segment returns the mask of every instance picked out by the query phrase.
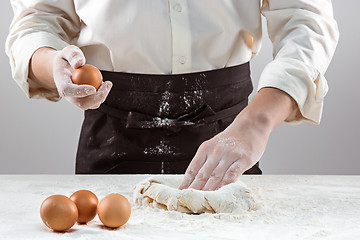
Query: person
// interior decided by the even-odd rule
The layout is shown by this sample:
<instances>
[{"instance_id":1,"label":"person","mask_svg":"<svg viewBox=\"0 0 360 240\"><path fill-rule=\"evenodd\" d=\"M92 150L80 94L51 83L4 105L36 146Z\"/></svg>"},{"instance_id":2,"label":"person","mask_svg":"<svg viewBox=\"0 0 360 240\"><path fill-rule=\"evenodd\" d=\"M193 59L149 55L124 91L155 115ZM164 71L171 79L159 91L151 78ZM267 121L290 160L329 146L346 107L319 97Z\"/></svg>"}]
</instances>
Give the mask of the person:
<instances>
[{"instance_id":1,"label":"person","mask_svg":"<svg viewBox=\"0 0 360 240\"><path fill-rule=\"evenodd\" d=\"M259 161L265 149L271 131L283 122L296 123L306 121L319 124L322 113L323 99L329 89L324 74L334 53L339 35L330 0L307 1L303 0L244 0L167 0L154 1L140 0L133 1L117 0L102 1L88 0L11 0L14 14L6 44L6 51L9 57L14 79L29 98L44 98L55 102L63 98L85 112L76 159L76 174L118 174L131 173L172 174L185 173L180 189L189 188L204 190L215 190L238 179L241 174L261 174ZM248 97L253 89L250 77L249 62L260 50L262 34L261 15L266 18L269 36L273 44L274 59L266 66L261 75L256 95L248 105ZM104 81L98 90L89 85L75 85L71 80L72 71L86 63L92 64L101 70Z\"/></svg>"}]
</instances>

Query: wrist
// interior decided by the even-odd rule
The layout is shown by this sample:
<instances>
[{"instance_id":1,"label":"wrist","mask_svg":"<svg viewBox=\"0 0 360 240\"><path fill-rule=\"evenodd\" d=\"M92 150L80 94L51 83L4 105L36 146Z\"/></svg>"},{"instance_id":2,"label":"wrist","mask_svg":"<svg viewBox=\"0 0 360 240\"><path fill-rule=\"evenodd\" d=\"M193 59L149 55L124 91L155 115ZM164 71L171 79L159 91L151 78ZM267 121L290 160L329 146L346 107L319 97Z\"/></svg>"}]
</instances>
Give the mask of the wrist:
<instances>
[{"instance_id":1,"label":"wrist","mask_svg":"<svg viewBox=\"0 0 360 240\"><path fill-rule=\"evenodd\" d=\"M293 98L289 95L283 91L278 89L269 87L261 89L247 107L237 116L236 121L240 121L251 122L253 126L254 126L261 130L269 133L290 116L298 109L297 105Z\"/></svg>"},{"instance_id":2,"label":"wrist","mask_svg":"<svg viewBox=\"0 0 360 240\"><path fill-rule=\"evenodd\" d=\"M253 111L248 108L246 108L236 117L234 122L238 125L246 126L256 130L264 134L269 135L274 128L274 122L272 118L267 112L257 111Z\"/></svg>"},{"instance_id":3,"label":"wrist","mask_svg":"<svg viewBox=\"0 0 360 240\"><path fill-rule=\"evenodd\" d=\"M47 47L43 47L36 50L31 58L29 65L29 78L30 78L35 82L43 86L43 87L51 89L52 88L56 88L56 86L53 79L53 64L56 56L58 52L57 50Z\"/></svg>"}]
</instances>

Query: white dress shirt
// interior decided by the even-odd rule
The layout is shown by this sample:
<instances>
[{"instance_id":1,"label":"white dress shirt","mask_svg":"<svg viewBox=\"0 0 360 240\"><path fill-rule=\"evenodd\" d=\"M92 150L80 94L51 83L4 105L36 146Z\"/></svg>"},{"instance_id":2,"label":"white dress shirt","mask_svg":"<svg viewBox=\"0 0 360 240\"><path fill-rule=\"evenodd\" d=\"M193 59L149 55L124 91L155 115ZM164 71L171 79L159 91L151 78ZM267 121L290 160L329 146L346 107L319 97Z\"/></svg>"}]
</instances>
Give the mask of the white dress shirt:
<instances>
[{"instance_id":1,"label":"white dress shirt","mask_svg":"<svg viewBox=\"0 0 360 240\"><path fill-rule=\"evenodd\" d=\"M10 59L13 77L29 98L44 98L54 101L60 100L56 90L43 89L28 77L29 59L38 48L46 46L59 50L70 44L79 46L84 53L88 63L94 65L103 70L134 73L159 74L176 74L212 70L242 64L252 59L260 50L262 34L261 14L267 18L268 33L273 44L273 52L274 60L265 67L259 81L258 90L264 87L273 87L286 91L297 103L300 114L288 118L287 122L295 122L304 120L319 123L322 114L323 100L328 88L324 74L334 53L339 35L330 0L155 0L11 0L14 16L6 44L6 51Z\"/></svg>"}]
</instances>

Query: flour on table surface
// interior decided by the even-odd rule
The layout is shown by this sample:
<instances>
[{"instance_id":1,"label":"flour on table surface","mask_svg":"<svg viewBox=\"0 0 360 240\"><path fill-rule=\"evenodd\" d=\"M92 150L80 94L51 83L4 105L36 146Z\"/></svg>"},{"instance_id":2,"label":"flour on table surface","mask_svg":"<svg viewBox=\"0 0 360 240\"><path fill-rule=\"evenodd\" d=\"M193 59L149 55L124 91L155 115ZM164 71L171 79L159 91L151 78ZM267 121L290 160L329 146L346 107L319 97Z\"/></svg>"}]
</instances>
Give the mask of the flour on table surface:
<instances>
[{"instance_id":1,"label":"flour on table surface","mask_svg":"<svg viewBox=\"0 0 360 240\"><path fill-rule=\"evenodd\" d=\"M238 214L226 213L185 214L177 211L169 211L158 208L132 206L132 212L128 224L116 230L109 230L103 227L98 217L93 220L86 225L74 225L71 231L64 233L54 233L43 224L39 214L39 207L46 197L55 194L61 194L69 196L74 192L81 189L87 189L95 193L100 200L108 194L114 192L124 195L132 203L133 188L138 183L151 176L149 175L1 175L0 180L0 190L2 202L0 206L0 240L61 240L65 239L94 240L104 239L111 240L125 239L138 240L166 240L170 239L179 240L189 239L224 240L247 239L266 240L270 239L283 240L317 240L360 239L360 176L311 176L285 175L241 176L240 180L246 184L255 198L259 207L254 211L244 211ZM166 175L171 177L176 184L182 179L184 175Z\"/></svg>"}]
</instances>

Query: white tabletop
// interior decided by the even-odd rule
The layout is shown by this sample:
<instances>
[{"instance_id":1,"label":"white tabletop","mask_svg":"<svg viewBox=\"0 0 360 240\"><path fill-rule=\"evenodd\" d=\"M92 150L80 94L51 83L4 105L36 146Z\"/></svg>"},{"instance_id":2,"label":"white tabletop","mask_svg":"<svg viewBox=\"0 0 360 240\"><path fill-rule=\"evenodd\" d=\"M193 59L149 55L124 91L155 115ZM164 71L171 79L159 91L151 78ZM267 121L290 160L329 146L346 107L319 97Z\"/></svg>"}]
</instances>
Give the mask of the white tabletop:
<instances>
[{"instance_id":1,"label":"white tabletop","mask_svg":"<svg viewBox=\"0 0 360 240\"><path fill-rule=\"evenodd\" d=\"M75 191L82 189L87 189L94 192L100 200L109 193L114 192L122 194L132 201L132 187L147 176L143 175L0 175L0 239L104 239L108 240L113 239L228 239L360 239L360 176L288 176L282 175L242 176L240 180L246 183L253 192L260 206L259 210L247 212L245 215L213 214L189 215L176 212L169 212L148 208L133 208L131 217L128 223L119 229L111 230L104 228L97 217L86 225L74 225L72 229L65 233L57 233L50 230L42 223L39 213L40 205L45 198L54 194L61 194L69 196Z\"/></svg>"}]
</instances>

